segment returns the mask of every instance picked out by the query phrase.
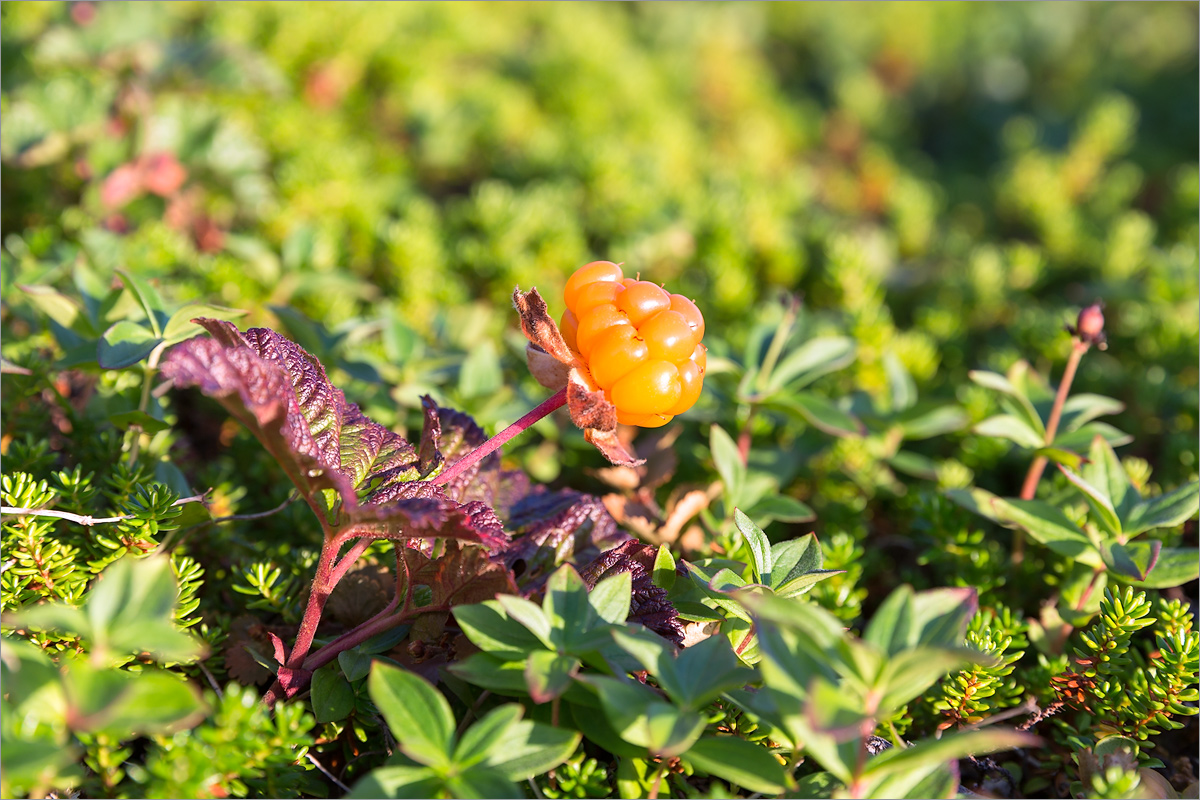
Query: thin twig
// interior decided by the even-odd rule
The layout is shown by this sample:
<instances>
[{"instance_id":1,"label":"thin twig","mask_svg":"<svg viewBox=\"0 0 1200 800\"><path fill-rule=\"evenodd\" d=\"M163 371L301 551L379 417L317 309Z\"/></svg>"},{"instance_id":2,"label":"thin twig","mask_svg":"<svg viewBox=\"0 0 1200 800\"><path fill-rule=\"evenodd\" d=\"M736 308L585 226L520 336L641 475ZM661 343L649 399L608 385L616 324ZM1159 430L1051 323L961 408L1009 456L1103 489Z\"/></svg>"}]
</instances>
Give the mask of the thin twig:
<instances>
[{"instance_id":1,"label":"thin twig","mask_svg":"<svg viewBox=\"0 0 1200 800\"><path fill-rule=\"evenodd\" d=\"M313 756L311 752L306 752L305 757L309 761L332 782L342 791L349 792L350 788L331 773Z\"/></svg>"},{"instance_id":2,"label":"thin twig","mask_svg":"<svg viewBox=\"0 0 1200 800\"><path fill-rule=\"evenodd\" d=\"M216 524L230 521L253 520L262 519L279 513L300 498L298 490L293 490L285 500L278 506L270 510L261 512L246 514L238 514L218 517L201 524Z\"/></svg>"},{"instance_id":3,"label":"thin twig","mask_svg":"<svg viewBox=\"0 0 1200 800\"><path fill-rule=\"evenodd\" d=\"M223 692L217 683L214 677L208 668L204 666L203 662L198 662L197 665L205 676L217 695L218 699L223 701L224 697Z\"/></svg>"},{"instance_id":4,"label":"thin twig","mask_svg":"<svg viewBox=\"0 0 1200 800\"><path fill-rule=\"evenodd\" d=\"M136 515L126 515L113 517L97 518L87 515L79 515L66 512L43 509L36 509L0 506L0 514L12 516L29 516L59 518L87 526L125 521L136 518ZM206 492L200 495L180 499L172 503L173 507L195 502L203 502L208 492Z\"/></svg>"}]
</instances>

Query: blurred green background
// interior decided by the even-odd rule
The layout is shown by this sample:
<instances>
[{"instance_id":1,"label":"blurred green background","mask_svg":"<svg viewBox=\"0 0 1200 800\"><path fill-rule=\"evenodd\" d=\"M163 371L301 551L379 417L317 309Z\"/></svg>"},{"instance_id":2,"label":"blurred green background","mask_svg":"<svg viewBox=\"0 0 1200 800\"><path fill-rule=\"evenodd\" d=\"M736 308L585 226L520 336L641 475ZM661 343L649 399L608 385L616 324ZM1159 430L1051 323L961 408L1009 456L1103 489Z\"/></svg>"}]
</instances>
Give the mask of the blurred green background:
<instances>
[{"instance_id":1,"label":"blurred green background","mask_svg":"<svg viewBox=\"0 0 1200 800\"><path fill-rule=\"evenodd\" d=\"M81 260L104 279L121 265L151 280L172 303L198 299L248 310L244 323L281 328L321 357L350 396L387 425L410 426L422 391L472 412L488 428L513 420L545 394L524 372L522 338L507 302L514 286L538 286L556 308L562 283L578 265L607 258L699 300L716 362L704 399L687 417L680 449L706 459L708 422L737 427L738 406L722 378L783 314L785 292L804 299L797 338L841 332L859 344L855 365L818 384L831 400L886 394L885 354L892 353L911 373L922 396L961 403L976 421L995 409L965 373L1027 359L1057 382L1070 345L1063 328L1087 302L1105 302L1111 348L1086 357L1075 390L1106 393L1128 404L1114 424L1136 437L1126 453L1146 458L1164 486L1196 474L1198 319L1197 8L1194 3L663 4L11 3L1 6L3 269L6 358L47 341L16 284L71 285L71 271ZM536 477L580 484L599 456L548 421L515 450ZM800 451L805 459L826 453L798 493L818 507L824 495L865 503L874 485L854 472L855 448L823 439ZM954 456L996 491L1013 493L1028 460L966 434L924 446L927 455ZM794 450L796 440L783 418L761 415L751 423L756 444Z\"/></svg>"}]
</instances>

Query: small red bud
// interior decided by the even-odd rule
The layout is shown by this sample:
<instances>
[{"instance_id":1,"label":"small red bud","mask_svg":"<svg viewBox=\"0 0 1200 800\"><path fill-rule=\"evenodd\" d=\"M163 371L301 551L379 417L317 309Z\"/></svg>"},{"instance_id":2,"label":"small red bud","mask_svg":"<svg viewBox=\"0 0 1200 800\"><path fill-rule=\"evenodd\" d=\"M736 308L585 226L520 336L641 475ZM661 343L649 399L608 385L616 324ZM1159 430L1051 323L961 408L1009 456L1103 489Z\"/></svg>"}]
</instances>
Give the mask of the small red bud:
<instances>
[{"instance_id":1,"label":"small red bud","mask_svg":"<svg viewBox=\"0 0 1200 800\"><path fill-rule=\"evenodd\" d=\"M1105 322L1101 305L1096 303L1081 310L1078 316L1076 326L1069 330L1085 344L1097 346L1104 350L1105 345L1104 322Z\"/></svg>"}]
</instances>

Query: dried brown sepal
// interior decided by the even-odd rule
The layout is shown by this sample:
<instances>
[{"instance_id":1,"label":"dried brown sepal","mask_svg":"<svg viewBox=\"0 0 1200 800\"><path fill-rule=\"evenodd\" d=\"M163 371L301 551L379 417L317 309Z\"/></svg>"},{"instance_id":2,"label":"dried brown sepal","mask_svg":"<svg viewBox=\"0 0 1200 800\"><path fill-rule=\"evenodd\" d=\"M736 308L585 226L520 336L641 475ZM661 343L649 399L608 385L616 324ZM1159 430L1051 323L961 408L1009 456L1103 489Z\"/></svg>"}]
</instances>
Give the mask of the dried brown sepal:
<instances>
[{"instance_id":1,"label":"dried brown sepal","mask_svg":"<svg viewBox=\"0 0 1200 800\"><path fill-rule=\"evenodd\" d=\"M605 397L603 391L596 389L585 380L577 369L571 369L567 386L567 405L572 421L582 429L593 429L605 432L612 432L616 430L617 424L616 408Z\"/></svg>"},{"instance_id":2,"label":"dried brown sepal","mask_svg":"<svg viewBox=\"0 0 1200 800\"><path fill-rule=\"evenodd\" d=\"M530 372L542 386L556 391L566 386L571 368L556 359L537 345L531 342L526 346L526 359Z\"/></svg>"},{"instance_id":3,"label":"dried brown sepal","mask_svg":"<svg viewBox=\"0 0 1200 800\"><path fill-rule=\"evenodd\" d=\"M644 464L644 459L639 459L629 453L613 431L601 431L593 429L585 429L584 434L587 441L592 444L612 463L617 465L634 467Z\"/></svg>"},{"instance_id":4,"label":"dried brown sepal","mask_svg":"<svg viewBox=\"0 0 1200 800\"><path fill-rule=\"evenodd\" d=\"M553 319L549 314L547 304L535 288L523 293L519 288L514 290L513 301L520 316L522 329L528 339L556 360L571 367L580 367L584 366L566 342Z\"/></svg>"}]
</instances>

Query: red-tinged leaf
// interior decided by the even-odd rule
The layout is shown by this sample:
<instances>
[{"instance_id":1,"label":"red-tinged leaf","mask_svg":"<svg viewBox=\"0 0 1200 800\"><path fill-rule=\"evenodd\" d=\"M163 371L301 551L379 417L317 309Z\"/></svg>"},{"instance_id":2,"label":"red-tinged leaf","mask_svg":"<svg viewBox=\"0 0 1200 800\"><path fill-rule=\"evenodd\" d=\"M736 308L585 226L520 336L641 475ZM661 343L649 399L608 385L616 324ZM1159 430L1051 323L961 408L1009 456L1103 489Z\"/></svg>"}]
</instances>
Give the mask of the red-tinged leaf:
<instances>
[{"instance_id":1,"label":"red-tinged leaf","mask_svg":"<svg viewBox=\"0 0 1200 800\"><path fill-rule=\"evenodd\" d=\"M514 535L513 544L503 553L503 560L513 571L526 591L537 589L562 563L582 565L592 562L604 551L629 540L628 535L620 531L600 500L595 497L568 490L555 493L541 491L530 495L515 503L508 524Z\"/></svg>"},{"instance_id":2,"label":"red-tinged leaf","mask_svg":"<svg viewBox=\"0 0 1200 800\"><path fill-rule=\"evenodd\" d=\"M419 472L422 477L427 476L433 472L443 460L443 456L440 451L441 427L438 408L431 397L426 395L421 398L424 415L424 424L418 451L418 458Z\"/></svg>"},{"instance_id":3,"label":"red-tinged leaf","mask_svg":"<svg viewBox=\"0 0 1200 800\"><path fill-rule=\"evenodd\" d=\"M437 452L443 439L456 461L484 437L471 418L426 404L427 431L420 452L400 436L369 419L330 382L319 362L295 343L268 329L252 329L244 333L225 321L197 319L214 337L192 339L172 349L163 365L163 373L178 385L193 385L218 399L260 439L319 513L319 489L336 488L341 499L336 528L327 535L338 535L354 525L358 534L398 540L452 538L503 548L508 540L491 506L476 499L461 505L456 499L467 495L471 474L446 489L419 480L423 463L427 468L446 456ZM499 472L499 458L484 461L476 471ZM367 493L360 501L356 491Z\"/></svg>"},{"instance_id":4,"label":"red-tinged leaf","mask_svg":"<svg viewBox=\"0 0 1200 800\"><path fill-rule=\"evenodd\" d=\"M502 549L508 547L509 539L493 509L485 503L474 501L460 504L448 499L442 487L426 482L395 483L373 497L372 502L345 510L342 529L352 525L375 537L397 540L446 538L481 544L491 549Z\"/></svg>"},{"instance_id":5,"label":"red-tinged leaf","mask_svg":"<svg viewBox=\"0 0 1200 800\"><path fill-rule=\"evenodd\" d=\"M296 408L296 400L288 377L281 368L262 359L247 346L227 346L224 341L230 334L211 339L197 338L186 341L171 350L160 368L178 386L197 386L204 394L214 397L258 438L313 507L319 508L316 496L323 488L336 488L344 497L347 492L353 497L353 488L334 464L322 460L320 448L313 437L307 423ZM234 336L240 337L235 327L229 324Z\"/></svg>"},{"instance_id":6,"label":"red-tinged leaf","mask_svg":"<svg viewBox=\"0 0 1200 800\"><path fill-rule=\"evenodd\" d=\"M447 607L481 602L494 599L498 594L517 594L518 590L510 572L504 565L493 559L483 549L456 543L448 543L445 553L435 560L427 562L414 576L416 583L430 586L432 594L432 605Z\"/></svg>"},{"instance_id":7,"label":"red-tinged leaf","mask_svg":"<svg viewBox=\"0 0 1200 800\"><path fill-rule=\"evenodd\" d=\"M684 639L683 626L676 610L667 597L667 592L653 583L653 569L658 551L655 547L631 539L604 553L580 572L590 591L605 577L623 572L630 572L632 589L630 611L626 621L641 624L678 646L682 646ZM677 565L676 572L677 576L687 575L683 567Z\"/></svg>"}]
</instances>

